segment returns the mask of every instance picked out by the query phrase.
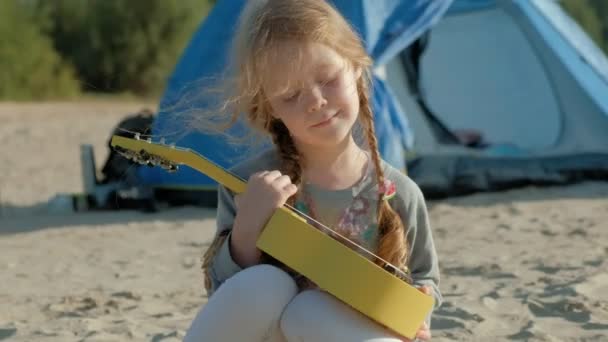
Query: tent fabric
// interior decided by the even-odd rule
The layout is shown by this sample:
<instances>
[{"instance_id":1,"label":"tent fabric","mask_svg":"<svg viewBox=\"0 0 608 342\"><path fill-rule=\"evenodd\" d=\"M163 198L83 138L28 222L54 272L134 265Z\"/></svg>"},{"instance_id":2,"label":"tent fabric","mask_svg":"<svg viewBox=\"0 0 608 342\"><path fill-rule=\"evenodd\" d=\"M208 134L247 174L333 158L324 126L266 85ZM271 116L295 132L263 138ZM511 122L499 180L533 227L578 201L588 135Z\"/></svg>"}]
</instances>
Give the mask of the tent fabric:
<instances>
[{"instance_id":1,"label":"tent fabric","mask_svg":"<svg viewBox=\"0 0 608 342\"><path fill-rule=\"evenodd\" d=\"M463 128L475 130L485 138L484 148L476 149L443 144L433 135L428 121L408 92L401 61L397 59L387 63L386 78L408 116L412 129L416 134L415 147L416 155L408 161L408 172L429 198L439 198L483 191L496 191L529 185L559 185L588 180L608 180L608 96L608 85L601 72L605 57L572 20L555 2L547 0L497 0L469 11L450 11L431 31L430 40L421 63L421 85L430 108L452 131ZM573 43L565 31L586 37ZM581 48L582 42L589 45L586 49Z\"/></svg>"},{"instance_id":2,"label":"tent fabric","mask_svg":"<svg viewBox=\"0 0 608 342\"><path fill-rule=\"evenodd\" d=\"M605 152L608 147L608 96L608 84L594 66L590 64L582 51L568 41L553 20L568 16L558 5L548 6L553 1L496 0L493 6L487 6L483 9L444 17L431 31L430 41L421 63L421 81L429 106L449 129L475 129L482 133L490 144L510 144L520 148L525 155L536 156L593 152ZM419 154L447 153L453 147L440 145L428 131L427 125L414 104L408 99L408 89L403 89L399 61L393 60L387 66L387 78L407 114L416 137L414 150ZM473 151L456 148L453 153L492 154L506 149L493 146L488 149ZM581 31L575 24L571 23L570 32ZM605 56L598 52L597 60L606 60Z\"/></svg>"},{"instance_id":3,"label":"tent fabric","mask_svg":"<svg viewBox=\"0 0 608 342\"><path fill-rule=\"evenodd\" d=\"M193 106L205 107L203 102L181 104L185 95L213 83L204 80L216 80L224 70L228 59L229 45L234 32L225 28L235 27L246 0L224 0L217 3L189 44L169 80L167 89L161 101L158 117L153 130L153 135L169 137L184 124L175 121L178 117L175 111L185 110ZM453 0L332 0L333 5L342 13L361 36L366 49L373 59L376 67L395 57L398 53L432 26L448 9ZM404 169L405 165L404 149L412 148L414 136L409 126L407 117L383 80L375 76L372 81L373 97L373 106L380 153L387 162L400 169ZM223 167L228 167L239 161L239 156L245 156L244 149L225 142L218 136L211 136L200 133L191 133L179 139L176 144L196 150ZM144 169L141 173L142 182L150 184L177 185L206 184L213 183L209 178L185 167L182 171L171 175L155 169ZM232 132L239 134L245 128L239 127Z\"/></svg>"},{"instance_id":4,"label":"tent fabric","mask_svg":"<svg viewBox=\"0 0 608 342\"><path fill-rule=\"evenodd\" d=\"M423 191L426 198L431 199L439 199L447 197L471 194L477 192L500 191L530 185L565 185L585 180L608 181L608 154L590 153L560 156L548 156L533 158L494 157L483 157L456 155L446 156L429 156L414 160L411 166L409 176L413 178Z\"/></svg>"},{"instance_id":5,"label":"tent fabric","mask_svg":"<svg viewBox=\"0 0 608 342\"><path fill-rule=\"evenodd\" d=\"M466 13L474 11L481 10L489 8L496 6L496 0L456 0L453 4L449 9L447 15L453 15L461 13Z\"/></svg>"},{"instance_id":6,"label":"tent fabric","mask_svg":"<svg viewBox=\"0 0 608 342\"><path fill-rule=\"evenodd\" d=\"M561 10L559 4L554 1L536 0L532 0L532 4L537 7L540 12L544 14L544 18L550 22L568 43L572 45L585 61L600 75L604 82L608 82L608 59L602 51L581 28L574 20Z\"/></svg>"},{"instance_id":7,"label":"tent fabric","mask_svg":"<svg viewBox=\"0 0 608 342\"><path fill-rule=\"evenodd\" d=\"M608 63L605 56L554 0L334 0L334 4L356 28L375 61L373 80L373 106L376 130L381 154L392 165L402 169L406 159L408 172L427 196L435 198L479 191L490 191L532 184L564 184L585 179L606 179L608 173ZM183 147L190 147L224 167L228 167L248 156L251 150L230 144L216 136L192 133L171 141L172 134L186 129L176 113L194 107L205 107L203 102L180 102L184 94L205 86L224 69L230 42L238 16L246 0L220 0L193 37L169 80L152 133ZM140 168L141 185L158 188L215 189L215 183L187 167L171 175L155 168ZM433 130L428 113L421 109L420 99L451 132L461 129L473 129L485 138L476 148L441 141ZM430 36L418 65L420 96L413 94L405 59L410 58L407 48L423 34ZM248 129L240 123L232 131L238 134Z\"/></svg>"}]
</instances>

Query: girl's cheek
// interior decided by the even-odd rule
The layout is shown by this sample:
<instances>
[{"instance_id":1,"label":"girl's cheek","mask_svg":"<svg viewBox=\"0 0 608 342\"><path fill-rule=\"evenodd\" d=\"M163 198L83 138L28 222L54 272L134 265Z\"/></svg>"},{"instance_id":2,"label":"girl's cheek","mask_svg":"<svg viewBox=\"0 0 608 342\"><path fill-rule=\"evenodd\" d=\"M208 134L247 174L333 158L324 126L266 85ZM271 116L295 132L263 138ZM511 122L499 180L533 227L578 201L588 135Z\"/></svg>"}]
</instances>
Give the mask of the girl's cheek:
<instances>
[{"instance_id":1,"label":"girl's cheek","mask_svg":"<svg viewBox=\"0 0 608 342\"><path fill-rule=\"evenodd\" d=\"M337 82L332 88L339 92L346 93L353 91L356 91L356 86L354 86L356 83L349 79L344 76L342 77L344 78L340 78Z\"/></svg>"},{"instance_id":2,"label":"girl's cheek","mask_svg":"<svg viewBox=\"0 0 608 342\"><path fill-rule=\"evenodd\" d=\"M350 87L341 87L341 88L335 90L334 96L336 99L340 99L338 100L343 103L346 102L350 102L351 98L356 95L356 91Z\"/></svg>"},{"instance_id":3,"label":"girl's cheek","mask_svg":"<svg viewBox=\"0 0 608 342\"><path fill-rule=\"evenodd\" d=\"M294 103L295 104L289 104L285 103L278 106L277 106L282 114L282 118L285 121L293 121L293 119L297 116L293 115L298 111L298 105Z\"/></svg>"},{"instance_id":4,"label":"girl's cheek","mask_svg":"<svg viewBox=\"0 0 608 342\"><path fill-rule=\"evenodd\" d=\"M300 125L305 122L306 118L306 112L304 106L300 104L294 104L286 108L285 111L287 117L286 119L290 121L292 124L296 125Z\"/></svg>"},{"instance_id":5,"label":"girl's cheek","mask_svg":"<svg viewBox=\"0 0 608 342\"><path fill-rule=\"evenodd\" d=\"M335 103L337 99L341 96L340 93L341 93L338 87L330 87L328 86L324 88L324 90L323 95L330 105L333 103Z\"/></svg>"}]
</instances>

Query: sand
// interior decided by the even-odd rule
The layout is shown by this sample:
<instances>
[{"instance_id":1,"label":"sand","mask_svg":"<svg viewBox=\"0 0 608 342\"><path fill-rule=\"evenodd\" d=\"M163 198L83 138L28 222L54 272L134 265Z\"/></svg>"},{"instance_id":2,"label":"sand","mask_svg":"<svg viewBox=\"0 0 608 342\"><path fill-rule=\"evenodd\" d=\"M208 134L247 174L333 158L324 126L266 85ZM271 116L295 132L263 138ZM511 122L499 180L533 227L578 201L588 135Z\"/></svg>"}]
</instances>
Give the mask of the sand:
<instances>
[{"instance_id":1,"label":"sand","mask_svg":"<svg viewBox=\"0 0 608 342\"><path fill-rule=\"evenodd\" d=\"M154 109L153 103L92 101L87 102L30 104L0 103L0 341L180 341L192 318L205 301L199 257L209 243L214 230L214 212L208 209L182 208L147 214L134 211L74 213L50 213L46 203L57 194L82 191L79 144L94 144L98 167L107 155L106 140L115 124L126 115L145 107ZM433 341L608 341L608 186L607 182L586 182L570 186L543 188L530 187L498 193L481 194L428 203L441 266L444 305L436 313L433 320Z\"/></svg>"}]
</instances>

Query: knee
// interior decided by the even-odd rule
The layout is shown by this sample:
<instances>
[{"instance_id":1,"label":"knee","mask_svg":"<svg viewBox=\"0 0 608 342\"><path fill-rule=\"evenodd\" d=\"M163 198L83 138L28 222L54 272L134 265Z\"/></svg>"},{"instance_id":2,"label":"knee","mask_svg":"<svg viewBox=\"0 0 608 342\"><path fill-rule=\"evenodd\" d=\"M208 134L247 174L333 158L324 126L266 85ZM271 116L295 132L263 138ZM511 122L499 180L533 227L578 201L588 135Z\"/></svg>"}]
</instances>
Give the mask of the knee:
<instances>
[{"instance_id":1,"label":"knee","mask_svg":"<svg viewBox=\"0 0 608 342\"><path fill-rule=\"evenodd\" d=\"M323 302L325 294L317 290L306 290L295 296L285 309L280 321L280 326L285 336L295 340L302 339L316 329L320 328L317 324L322 323L331 324L332 317L326 317L328 312L325 312ZM326 318L330 321L325 322Z\"/></svg>"},{"instance_id":2,"label":"knee","mask_svg":"<svg viewBox=\"0 0 608 342\"><path fill-rule=\"evenodd\" d=\"M297 293L298 289L296 283L287 273L276 267L269 265L256 265L239 272L227 280L217 291L227 293L242 305L256 307L261 309L268 308L276 308L282 310L292 299Z\"/></svg>"},{"instance_id":3,"label":"knee","mask_svg":"<svg viewBox=\"0 0 608 342\"><path fill-rule=\"evenodd\" d=\"M288 340L321 341L375 341L394 342L401 341L394 334L365 316L326 292L315 290L308 290L299 294L292 300L284 311L280 321L280 326L284 335Z\"/></svg>"}]
</instances>

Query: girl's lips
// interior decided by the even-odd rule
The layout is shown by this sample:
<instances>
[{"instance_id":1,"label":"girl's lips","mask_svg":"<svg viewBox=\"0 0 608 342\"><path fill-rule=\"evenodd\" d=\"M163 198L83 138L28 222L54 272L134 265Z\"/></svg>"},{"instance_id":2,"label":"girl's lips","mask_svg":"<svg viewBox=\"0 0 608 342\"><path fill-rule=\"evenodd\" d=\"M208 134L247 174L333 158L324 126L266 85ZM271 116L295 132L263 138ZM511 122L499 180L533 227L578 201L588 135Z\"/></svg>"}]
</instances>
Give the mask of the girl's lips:
<instances>
[{"instance_id":1,"label":"girl's lips","mask_svg":"<svg viewBox=\"0 0 608 342\"><path fill-rule=\"evenodd\" d=\"M337 116L338 116L340 112L336 112L336 113L332 115L332 116L325 120L310 127L316 128L321 127L322 127L329 124L332 120L333 119Z\"/></svg>"}]
</instances>

